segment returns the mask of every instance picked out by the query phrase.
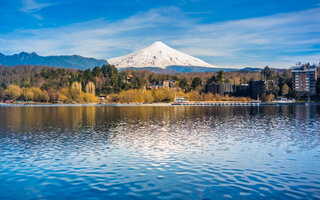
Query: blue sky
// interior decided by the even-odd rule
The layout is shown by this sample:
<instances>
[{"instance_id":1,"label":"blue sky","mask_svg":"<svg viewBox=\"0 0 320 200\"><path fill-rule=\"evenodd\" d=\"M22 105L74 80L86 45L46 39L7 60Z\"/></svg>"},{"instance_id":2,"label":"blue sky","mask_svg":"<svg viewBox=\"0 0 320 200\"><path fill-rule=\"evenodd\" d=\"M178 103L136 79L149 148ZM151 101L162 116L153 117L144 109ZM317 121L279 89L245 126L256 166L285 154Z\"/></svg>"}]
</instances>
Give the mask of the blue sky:
<instances>
[{"instance_id":1,"label":"blue sky","mask_svg":"<svg viewBox=\"0 0 320 200\"><path fill-rule=\"evenodd\" d=\"M70 55L77 54L82 56L106 59L123 55L147 46L156 41L161 41L178 50L200 58L214 65L224 67L262 67L268 65L274 67L289 67L300 61L302 62L319 63L320 59L320 0L188 0L130 0L57 0L53 1L45 0L0 0L0 52L6 54L18 53L22 51L31 52L36 52L40 55Z\"/></svg>"}]
</instances>

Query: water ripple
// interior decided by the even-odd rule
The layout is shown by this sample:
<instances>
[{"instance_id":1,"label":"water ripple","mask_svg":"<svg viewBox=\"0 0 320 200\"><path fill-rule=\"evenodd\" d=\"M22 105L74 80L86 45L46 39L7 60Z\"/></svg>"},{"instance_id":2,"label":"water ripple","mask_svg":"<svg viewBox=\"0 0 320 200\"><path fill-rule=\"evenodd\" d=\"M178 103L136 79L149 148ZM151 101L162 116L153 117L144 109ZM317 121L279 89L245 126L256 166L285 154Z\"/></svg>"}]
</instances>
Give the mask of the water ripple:
<instances>
[{"instance_id":1,"label":"water ripple","mask_svg":"<svg viewBox=\"0 0 320 200\"><path fill-rule=\"evenodd\" d=\"M0 189L0 199L72 199L229 199L320 199L320 193L320 144L320 106L243 107L102 107L60 107L0 108L0 181L3 185Z\"/></svg>"}]
</instances>

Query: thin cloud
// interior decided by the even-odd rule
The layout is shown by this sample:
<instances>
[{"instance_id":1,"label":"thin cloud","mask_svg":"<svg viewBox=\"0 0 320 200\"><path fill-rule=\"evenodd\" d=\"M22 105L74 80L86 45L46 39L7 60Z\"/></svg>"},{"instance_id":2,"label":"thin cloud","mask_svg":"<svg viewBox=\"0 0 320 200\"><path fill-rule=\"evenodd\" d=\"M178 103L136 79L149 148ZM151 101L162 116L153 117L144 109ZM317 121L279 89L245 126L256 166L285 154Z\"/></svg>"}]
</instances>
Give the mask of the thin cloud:
<instances>
[{"instance_id":1,"label":"thin cloud","mask_svg":"<svg viewBox=\"0 0 320 200\"><path fill-rule=\"evenodd\" d=\"M23 7L21 9L22 12L30 13L38 11L45 7L52 5L48 3L38 3L34 0L22 0Z\"/></svg>"},{"instance_id":2,"label":"thin cloud","mask_svg":"<svg viewBox=\"0 0 320 200\"><path fill-rule=\"evenodd\" d=\"M320 35L320 8L293 13L281 14L271 16L256 18L223 22L212 24L202 24L193 26L192 30L179 39L172 41L172 44L179 46L183 49L189 47L205 49L209 52L211 51L215 52L218 51L222 52L221 59L217 59L214 54L210 55L204 54L211 63L218 65L229 65L228 61L232 60L234 65L252 65L260 63L259 61L265 60L264 65L268 65L268 63L281 63L281 67L288 67L294 63L294 58L293 62L287 61L285 65L281 61L281 56L286 54L293 49L295 49L302 54L305 49L312 49L317 42ZM232 56L223 56L223 52L228 53L232 52ZM308 57L312 59L315 57Z\"/></svg>"},{"instance_id":3,"label":"thin cloud","mask_svg":"<svg viewBox=\"0 0 320 200\"><path fill-rule=\"evenodd\" d=\"M35 13L46 7L51 6L51 4L47 3L39 3L35 1L37 0L22 0L22 3L23 7L19 10L25 13L30 14L34 17L38 19L43 19L41 15Z\"/></svg>"},{"instance_id":4,"label":"thin cloud","mask_svg":"<svg viewBox=\"0 0 320 200\"><path fill-rule=\"evenodd\" d=\"M42 55L67 54L73 54L106 59L122 55L144 47L155 41L160 40L175 48L191 55L199 57L212 64L225 67L244 66L254 66L279 65L276 67L289 67L304 56L312 62L316 62L318 54L309 55L305 54L305 50L316 49L314 45L319 43L320 33L320 8L291 13L279 14L271 16L206 24L202 24L196 19L188 17L188 13L184 13L177 7L168 7L170 8L153 9L146 12L142 12L122 20L111 22L103 18L56 28L18 30L7 35L0 35L0 51L14 53L18 51L35 51ZM46 4L35 4L29 4L29 10L38 11L47 6Z\"/></svg>"}]
</instances>

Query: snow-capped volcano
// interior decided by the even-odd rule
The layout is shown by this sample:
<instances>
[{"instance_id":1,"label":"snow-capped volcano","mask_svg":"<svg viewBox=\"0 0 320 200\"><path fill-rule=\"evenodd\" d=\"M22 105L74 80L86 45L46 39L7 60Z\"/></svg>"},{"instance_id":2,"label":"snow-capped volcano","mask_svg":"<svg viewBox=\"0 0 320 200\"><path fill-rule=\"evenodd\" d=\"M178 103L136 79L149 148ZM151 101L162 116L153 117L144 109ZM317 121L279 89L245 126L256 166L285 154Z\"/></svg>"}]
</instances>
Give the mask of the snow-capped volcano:
<instances>
[{"instance_id":1,"label":"snow-capped volcano","mask_svg":"<svg viewBox=\"0 0 320 200\"><path fill-rule=\"evenodd\" d=\"M179 66L189 66L212 67L216 67L202 60L186 54L178 51L174 49L159 41L154 43L150 46L145 48L124 56L113 58L107 60L109 64L115 65L118 68L122 68L133 67L137 68L150 67L156 67L165 68L168 66L176 65Z\"/></svg>"}]
</instances>

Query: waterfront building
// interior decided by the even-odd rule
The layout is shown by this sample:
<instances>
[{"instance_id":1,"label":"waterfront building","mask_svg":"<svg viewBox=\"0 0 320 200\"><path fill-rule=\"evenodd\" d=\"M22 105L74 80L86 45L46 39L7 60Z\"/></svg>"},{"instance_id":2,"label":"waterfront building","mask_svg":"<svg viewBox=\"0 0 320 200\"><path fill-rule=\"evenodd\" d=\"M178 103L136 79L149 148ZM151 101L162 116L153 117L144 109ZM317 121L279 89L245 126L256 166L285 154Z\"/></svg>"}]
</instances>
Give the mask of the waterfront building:
<instances>
[{"instance_id":1,"label":"waterfront building","mask_svg":"<svg viewBox=\"0 0 320 200\"><path fill-rule=\"evenodd\" d=\"M316 85L319 74L319 70L320 68L314 65L310 66L311 65L301 65L303 66L298 66L293 68L292 71L292 83L293 89L297 92L302 96L312 96L316 94Z\"/></svg>"},{"instance_id":2,"label":"waterfront building","mask_svg":"<svg viewBox=\"0 0 320 200\"><path fill-rule=\"evenodd\" d=\"M264 80L251 80L249 83L249 90L252 98L256 99L258 96L258 95L260 96L267 91L267 82Z\"/></svg>"},{"instance_id":3,"label":"waterfront building","mask_svg":"<svg viewBox=\"0 0 320 200\"><path fill-rule=\"evenodd\" d=\"M176 82L173 80L164 80L162 83L164 88L171 88L176 87Z\"/></svg>"},{"instance_id":4,"label":"waterfront building","mask_svg":"<svg viewBox=\"0 0 320 200\"><path fill-rule=\"evenodd\" d=\"M249 88L249 84L233 85L226 83L222 84L212 83L206 85L206 91L214 94L218 94L222 96L228 95L231 96L245 97L250 96Z\"/></svg>"},{"instance_id":5,"label":"waterfront building","mask_svg":"<svg viewBox=\"0 0 320 200\"><path fill-rule=\"evenodd\" d=\"M163 83L163 87L165 88L169 88L170 84L170 80L164 80Z\"/></svg>"},{"instance_id":6,"label":"waterfront building","mask_svg":"<svg viewBox=\"0 0 320 200\"><path fill-rule=\"evenodd\" d=\"M250 96L250 97L255 99L268 91L270 87L271 87L275 84L273 81L257 80L252 80L248 83L250 84L233 85L226 83L222 84L212 83L206 85L206 91L214 94L218 94L222 96L228 95L231 96L246 97Z\"/></svg>"},{"instance_id":7,"label":"waterfront building","mask_svg":"<svg viewBox=\"0 0 320 200\"><path fill-rule=\"evenodd\" d=\"M207 84L206 89L206 91L214 94L218 94L222 96L228 95L230 96L234 95L235 89L236 88L232 85L227 83L209 83L211 84Z\"/></svg>"},{"instance_id":8,"label":"waterfront building","mask_svg":"<svg viewBox=\"0 0 320 200\"><path fill-rule=\"evenodd\" d=\"M249 85L247 84L240 84L242 85L237 85L235 86L236 90L235 95L241 97L246 97L250 95L249 92Z\"/></svg>"},{"instance_id":9,"label":"waterfront building","mask_svg":"<svg viewBox=\"0 0 320 200\"><path fill-rule=\"evenodd\" d=\"M169 82L169 87L171 88L175 88L177 86L176 81L172 80Z\"/></svg>"}]
</instances>

